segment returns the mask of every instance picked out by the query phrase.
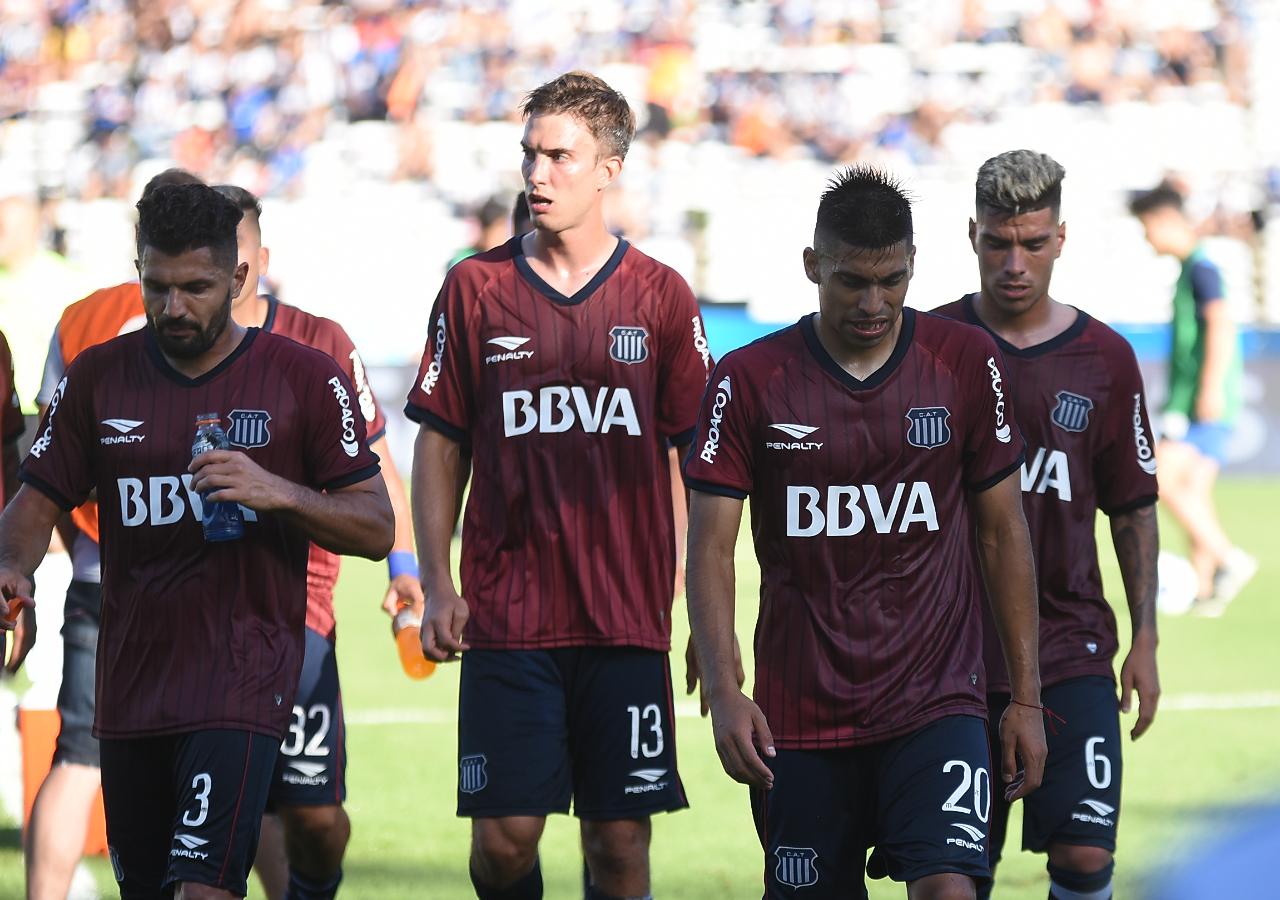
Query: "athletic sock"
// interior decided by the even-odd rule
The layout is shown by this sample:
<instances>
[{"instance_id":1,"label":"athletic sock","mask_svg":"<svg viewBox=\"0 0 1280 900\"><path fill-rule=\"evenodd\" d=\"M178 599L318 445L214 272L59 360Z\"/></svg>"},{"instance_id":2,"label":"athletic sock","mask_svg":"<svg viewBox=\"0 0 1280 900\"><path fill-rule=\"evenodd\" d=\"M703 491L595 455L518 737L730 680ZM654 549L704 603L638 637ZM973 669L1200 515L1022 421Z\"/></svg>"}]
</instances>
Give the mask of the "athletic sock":
<instances>
[{"instance_id":1,"label":"athletic sock","mask_svg":"<svg viewBox=\"0 0 1280 900\"><path fill-rule=\"evenodd\" d=\"M1104 868L1092 873L1082 873L1048 864L1047 868L1050 878L1049 900L1111 900L1113 895L1112 880L1115 865L1113 861Z\"/></svg>"},{"instance_id":2,"label":"athletic sock","mask_svg":"<svg viewBox=\"0 0 1280 900\"><path fill-rule=\"evenodd\" d=\"M514 883L505 888L495 888L480 881L473 867L470 868L470 877L478 900L543 900L543 882L539 859L535 863L531 871Z\"/></svg>"},{"instance_id":3,"label":"athletic sock","mask_svg":"<svg viewBox=\"0 0 1280 900\"><path fill-rule=\"evenodd\" d=\"M289 880L285 895L285 900L333 900L343 877L341 869L328 880L320 881L313 879L290 866L289 871Z\"/></svg>"}]
</instances>

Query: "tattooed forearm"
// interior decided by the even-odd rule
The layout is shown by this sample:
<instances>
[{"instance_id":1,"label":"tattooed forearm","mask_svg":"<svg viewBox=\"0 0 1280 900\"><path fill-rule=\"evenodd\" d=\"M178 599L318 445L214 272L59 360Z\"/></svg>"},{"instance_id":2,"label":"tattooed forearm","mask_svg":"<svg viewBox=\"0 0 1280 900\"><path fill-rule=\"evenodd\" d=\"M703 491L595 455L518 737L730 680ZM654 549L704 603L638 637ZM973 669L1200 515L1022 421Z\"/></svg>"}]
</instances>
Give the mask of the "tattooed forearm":
<instances>
[{"instance_id":1,"label":"tattooed forearm","mask_svg":"<svg viewBox=\"0 0 1280 900\"><path fill-rule=\"evenodd\" d=\"M1159 539L1155 504L1151 504L1135 510L1114 516L1110 520L1111 533L1124 584L1134 635L1149 628L1154 636L1156 625L1157 562Z\"/></svg>"}]
</instances>

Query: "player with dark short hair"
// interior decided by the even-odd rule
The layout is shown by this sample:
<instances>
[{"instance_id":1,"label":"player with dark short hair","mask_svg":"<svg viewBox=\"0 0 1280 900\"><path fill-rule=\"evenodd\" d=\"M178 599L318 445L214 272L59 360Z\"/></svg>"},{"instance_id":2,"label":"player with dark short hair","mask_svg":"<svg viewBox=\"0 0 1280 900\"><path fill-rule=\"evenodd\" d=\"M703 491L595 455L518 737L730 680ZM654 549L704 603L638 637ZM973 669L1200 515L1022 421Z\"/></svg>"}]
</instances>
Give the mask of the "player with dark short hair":
<instances>
[{"instance_id":1,"label":"player with dark short hair","mask_svg":"<svg viewBox=\"0 0 1280 900\"><path fill-rule=\"evenodd\" d=\"M676 763L668 651L676 558L669 448L688 446L711 359L694 295L677 273L608 233L602 213L604 191L619 177L635 121L625 98L594 75L574 72L535 89L524 103L523 176L534 228L499 247L464 260L449 271L432 311L423 361L405 413L421 425L415 449L413 504L426 603L422 646L434 660L460 659L458 812L472 819L471 879L480 900L531 900L543 896L538 847L547 814L573 810L581 822L589 898L640 898L649 895L650 815L687 806ZM469 450L474 474L462 531L461 595L452 578L449 553Z\"/></svg>"},{"instance_id":2,"label":"player with dark short hair","mask_svg":"<svg viewBox=\"0 0 1280 900\"><path fill-rule=\"evenodd\" d=\"M915 262L910 202L895 181L871 167L853 167L837 174L819 203L813 246L803 250L805 274L818 288L818 313L727 355L712 374L684 474L691 490L688 591L691 624L710 702L717 750L727 774L748 785L765 861L765 897L865 897L865 875L906 882L911 898L969 898L989 876L986 845L988 816L995 792L1022 797L1039 784L1045 746L1037 666L1034 570L1017 481L1024 448L1004 385L999 352L985 332L903 307ZM747 496L761 578L754 703L734 683L734 549ZM980 606L985 579L1015 690L996 743L1005 777L993 785L986 729Z\"/></svg>"},{"instance_id":3,"label":"player with dark short hair","mask_svg":"<svg viewBox=\"0 0 1280 900\"><path fill-rule=\"evenodd\" d=\"M0 615L14 596L30 596L30 578L59 516L98 492L103 581L94 733L99 739L109 847L122 898L221 898L243 896L270 779L290 715L302 662L308 547L312 540L333 552L381 558L393 544L392 512L375 458L365 445L364 421L352 411L354 388L329 357L283 338L235 324L229 313L249 268L237 262L238 207L209 187L191 184L158 187L138 203L137 262L148 326L83 351L60 380L20 474L23 485L0 520ZM236 540L207 541L201 524L206 501L239 505L244 531ZM196 422L213 412L232 434L231 448L191 454ZM235 437L237 417L258 423L252 434Z\"/></svg>"},{"instance_id":4,"label":"player with dark short hair","mask_svg":"<svg viewBox=\"0 0 1280 900\"><path fill-rule=\"evenodd\" d=\"M1039 585L1040 659L1044 703L1059 716L1048 736L1048 754L1042 787L1024 800L1023 848L1047 854L1051 897L1060 900L1105 900L1110 897L1121 795L1120 711L1128 712L1136 690L1140 711L1130 736L1141 737L1155 716L1160 691L1156 661L1156 463L1141 374L1132 348L1122 336L1089 315L1049 296L1052 272L1066 239L1066 225L1060 216L1063 167L1046 154L1016 149L989 159L977 172L975 217L969 221L969 237L978 261L981 289L934 312L985 329L1006 358L1006 388L1029 448L1021 472L1022 500L1034 548ZM1103 591L1094 534L1098 509L1107 514L1130 611L1133 638L1120 675L1119 702L1112 663L1119 647L1116 619ZM1010 702L1011 683L988 617L985 653L991 721L995 721ZM993 870L1001 857L1010 805L998 796L993 805L990 845Z\"/></svg>"}]
</instances>

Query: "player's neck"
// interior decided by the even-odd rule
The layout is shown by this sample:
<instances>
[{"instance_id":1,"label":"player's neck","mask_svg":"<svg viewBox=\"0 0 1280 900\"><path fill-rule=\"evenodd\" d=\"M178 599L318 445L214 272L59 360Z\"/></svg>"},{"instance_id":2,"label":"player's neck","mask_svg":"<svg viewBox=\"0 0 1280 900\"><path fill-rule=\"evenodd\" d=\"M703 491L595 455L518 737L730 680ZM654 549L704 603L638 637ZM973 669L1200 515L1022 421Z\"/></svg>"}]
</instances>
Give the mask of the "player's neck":
<instances>
[{"instance_id":1,"label":"player's neck","mask_svg":"<svg viewBox=\"0 0 1280 900\"><path fill-rule=\"evenodd\" d=\"M165 359L172 368L183 376L192 379L198 378L215 368L234 352L246 335L246 329L231 319L213 345L204 353L196 357L188 358L176 358L160 350Z\"/></svg>"},{"instance_id":2,"label":"player's neck","mask_svg":"<svg viewBox=\"0 0 1280 900\"><path fill-rule=\"evenodd\" d=\"M236 324L244 328L261 327L265 324L269 308L269 302L267 296L255 293L254 295L233 306L232 311L232 318Z\"/></svg>"},{"instance_id":3,"label":"player's neck","mask_svg":"<svg viewBox=\"0 0 1280 900\"><path fill-rule=\"evenodd\" d=\"M876 373L891 358L900 337L904 315L900 312L889 333L874 346L867 348L853 347L840 338L837 332L825 326L819 312L815 326L815 333L823 347L835 362L849 374L860 381L864 381Z\"/></svg>"},{"instance_id":4,"label":"player's neck","mask_svg":"<svg viewBox=\"0 0 1280 900\"><path fill-rule=\"evenodd\" d=\"M617 247L619 239L608 231L604 224L603 218L557 233L536 228L522 238L522 248L532 268L547 284L566 296L572 296L592 279L608 261Z\"/></svg>"},{"instance_id":5,"label":"player's neck","mask_svg":"<svg viewBox=\"0 0 1280 900\"><path fill-rule=\"evenodd\" d=\"M1011 315L1004 312L997 303L993 302L980 292L974 298L974 310L980 320L1003 340L1019 349L1023 349L1043 343L1061 334L1073 325L1080 313L1075 308L1059 302L1047 295L1027 310Z\"/></svg>"}]
</instances>

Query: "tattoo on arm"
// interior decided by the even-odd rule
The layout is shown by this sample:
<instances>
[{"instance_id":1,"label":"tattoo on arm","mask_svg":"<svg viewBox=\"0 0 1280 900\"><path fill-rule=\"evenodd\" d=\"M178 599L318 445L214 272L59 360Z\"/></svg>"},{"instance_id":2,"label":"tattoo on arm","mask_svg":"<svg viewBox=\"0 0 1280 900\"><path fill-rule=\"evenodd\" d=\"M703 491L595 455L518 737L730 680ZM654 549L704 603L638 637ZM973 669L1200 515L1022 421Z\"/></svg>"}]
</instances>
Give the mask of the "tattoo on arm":
<instances>
[{"instance_id":1,"label":"tattoo on arm","mask_svg":"<svg viewBox=\"0 0 1280 900\"><path fill-rule=\"evenodd\" d=\"M1156 623L1156 599L1157 581L1156 570L1159 542L1155 504L1151 504L1111 518L1111 529L1115 550L1121 571L1131 617L1134 634L1148 627L1154 630Z\"/></svg>"}]
</instances>

